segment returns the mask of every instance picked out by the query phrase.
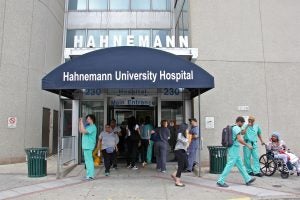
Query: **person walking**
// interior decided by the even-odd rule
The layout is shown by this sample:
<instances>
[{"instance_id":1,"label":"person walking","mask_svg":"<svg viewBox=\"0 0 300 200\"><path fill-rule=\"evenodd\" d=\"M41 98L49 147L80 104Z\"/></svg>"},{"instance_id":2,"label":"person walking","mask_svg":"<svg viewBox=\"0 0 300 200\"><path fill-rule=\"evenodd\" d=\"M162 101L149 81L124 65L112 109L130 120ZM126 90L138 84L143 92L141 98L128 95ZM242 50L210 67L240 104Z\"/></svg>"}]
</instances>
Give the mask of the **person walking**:
<instances>
[{"instance_id":1,"label":"person walking","mask_svg":"<svg viewBox=\"0 0 300 200\"><path fill-rule=\"evenodd\" d=\"M105 172L105 176L109 176L110 174L110 167L112 166L114 159L115 154L114 153L117 147L118 141L119 143L119 138L117 134L114 134L110 125L111 124L106 124L105 126L105 130L100 133L98 143L98 148L100 148L100 143L101 145L101 151L103 155L104 159Z\"/></svg>"},{"instance_id":2,"label":"person walking","mask_svg":"<svg viewBox=\"0 0 300 200\"><path fill-rule=\"evenodd\" d=\"M189 132L191 138L191 142L189 146L187 152L188 150L188 166L185 172L191 172L193 169L194 164L196 160L197 149L199 148L199 141L200 133L199 128L197 124L197 119L193 118L191 118L190 120L189 118L190 125L191 123L191 128Z\"/></svg>"},{"instance_id":3,"label":"person walking","mask_svg":"<svg viewBox=\"0 0 300 200\"><path fill-rule=\"evenodd\" d=\"M168 140L170 137L170 131L167 126L168 126L167 120L162 120L161 123L161 127L158 128L153 131L152 133L157 135L159 139L155 142L154 146L155 150L156 160L157 165L156 166L156 170L161 172L164 173L166 172L166 165L168 146Z\"/></svg>"},{"instance_id":4,"label":"person walking","mask_svg":"<svg viewBox=\"0 0 300 200\"><path fill-rule=\"evenodd\" d=\"M138 168L136 165L137 155L138 151L138 147L140 140L140 131L139 126L136 121L136 118L133 116L128 119L128 125L126 129L127 133L128 156L127 161L127 168L134 170L137 170Z\"/></svg>"},{"instance_id":5,"label":"person walking","mask_svg":"<svg viewBox=\"0 0 300 200\"><path fill-rule=\"evenodd\" d=\"M141 128L141 155L142 165L144 168L147 163L147 155L148 147L150 143L150 134L153 129L153 127L150 123L150 117L148 116L146 116L144 125Z\"/></svg>"},{"instance_id":6,"label":"person walking","mask_svg":"<svg viewBox=\"0 0 300 200\"><path fill-rule=\"evenodd\" d=\"M181 174L187 166L188 165L187 154L187 148L189 144L188 141L187 136L188 128L188 124L184 123L182 123L179 127L177 137L177 141L175 147L175 156L178 163L178 166L177 171L176 171L170 176L174 179L175 183L175 186L183 187L185 186L181 181Z\"/></svg>"},{"instance_id":7,"label":"person walking","mask_svg":"<svg viewBox=\"0 0 300 200\"><path fill-rule=\"evenodd\" d=\"M241 133L244 134L244 141L248 144L252 146L254 148L250 149L245 146L243 147L244 161L245 166L248 174L252 176L256 176L261 177L263 176L261 172L260 174L259 154L257 142L258 137L260 141L263 146L264 143L262 139L262 132L260 126L255 123L255 119L253 116L249 116L248 120L248 124L243 132ZM251 157L252 155L253 164L253 168L251 165Z\"/></svg>"},{"instance_id":8,"label":"person walking","mask_svg":"<svg viewBox=\"0 0 300 200\"><path fill-rule=\"evenodd\" d=\"M114 120L113 118L110 122L110 126L112 130L112 131L119 139L119 143L120 141L121 137L122 139L121 130L119 126L117 126L117 124L115 118ZM116 169L114 170L118 169L117 166L117 161L118 155L120 151L118 151L122 148L117 147L121 144L117 144L119 145L115 148L114 152L114 156L113 165L112 169Z\"/></svg>"},{"instance_id":9,"label":"person walking","mask_svg":"<svg viewBox=\"0 0 300 200\"><path fill-rule=\"evenodd\" d=\"M225 182L227 177L229 174L232 168L236 165L244 180L247 186L251 184L251 183L255 181L255 178L250 176L247 172L240 157L240 144L242 144L246 146L250 149L254 148L250 145L244 142L241 135L241 128L246 120L241 116L236 118L236 123L232 128L232 134L233 144L232 146L228 148L228 160L226 165L222 173L217 181L217 185L220 187L229 187Z\"/></svg>"},{"instance_id":10,"label":"person walking","mask_svg":"<svg viewBox=\"0 0 300 200\"><path fill-rule=\"evenodd\" d=\"M79 120L79 131L82 135L82 146L86 168L86 180L94 180L94 165L93 158L92 154L96 144L96 139L97 129L94 123L95 123L95 119L96 120L94 115L89 114L89 115L86 116L86 120L87 126L85 127L83 123L83 119L81 117Z\"/></svg>"}]
</instances>

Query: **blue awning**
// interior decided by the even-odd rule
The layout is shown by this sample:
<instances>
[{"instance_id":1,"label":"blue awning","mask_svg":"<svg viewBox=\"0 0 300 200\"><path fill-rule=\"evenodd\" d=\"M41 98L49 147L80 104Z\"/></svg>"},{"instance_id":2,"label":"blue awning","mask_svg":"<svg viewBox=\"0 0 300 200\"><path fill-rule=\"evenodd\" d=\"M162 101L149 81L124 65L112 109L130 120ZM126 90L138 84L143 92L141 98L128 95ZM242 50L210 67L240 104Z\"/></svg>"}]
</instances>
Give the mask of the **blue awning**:
<instances>
[{"instance_id":1,"label":"blue awning","mask_svg":"<svg viewBox=\"0 0 300 200\"><path fill-rule=\"evenodd\" d=\"M62 95L72 98L72 94L75 90L82 89L134 88L185 88L194 91L195 95L214 88L214 77L197 65L189 61L170 53L155 49L142 47L127 47L116 47L97 50L83 55L73 59L57 67L42 79L42 89L52 92L57 93L61 90Z\"/></svg>"}]
</instances>

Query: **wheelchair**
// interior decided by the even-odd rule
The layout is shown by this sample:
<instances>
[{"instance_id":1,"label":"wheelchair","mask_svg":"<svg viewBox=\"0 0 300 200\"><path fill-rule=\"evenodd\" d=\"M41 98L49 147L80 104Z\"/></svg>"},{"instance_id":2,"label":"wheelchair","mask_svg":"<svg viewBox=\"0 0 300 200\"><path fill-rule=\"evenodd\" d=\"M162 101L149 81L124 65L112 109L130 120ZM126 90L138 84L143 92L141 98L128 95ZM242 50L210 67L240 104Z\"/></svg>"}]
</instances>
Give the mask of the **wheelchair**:
<instances>
[{"instance_id":1,"label":"wheelchair","mask_svg":"<svg viewBox=\"0 0 300 200\"><path fill-rule=\"evenodd\" d=\"M289 177L289 170L287 166L282 159L276 158L274 157L274 153L270 150L267 149L267 145L265 145L266 149L266 153L262 155L259 159L260 167L260 171L266 176L272 176L276 171L277 169L281 174L281 178L286 179Z\"/></svg>"}]
</instances>

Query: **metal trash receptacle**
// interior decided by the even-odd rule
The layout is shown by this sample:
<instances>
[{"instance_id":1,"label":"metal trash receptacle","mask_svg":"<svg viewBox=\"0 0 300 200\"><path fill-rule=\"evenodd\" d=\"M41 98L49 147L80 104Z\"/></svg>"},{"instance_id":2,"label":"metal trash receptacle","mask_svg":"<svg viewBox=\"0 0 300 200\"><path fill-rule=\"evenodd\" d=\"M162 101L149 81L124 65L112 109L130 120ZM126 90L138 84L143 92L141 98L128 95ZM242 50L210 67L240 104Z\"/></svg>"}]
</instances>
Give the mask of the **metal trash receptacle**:
<instances>
[{"instance_id":1,"label":"metal trash receptacle","mask_svg":"<svg viewBox=\"0 0 300 200\"><path fill-rule=\"evenodd\" d=\"M43 177L47 175L47 158L48 148L46 147L42 147L40 148L26 148L25 151L27 156L28 172L28 177Z\"/></svg>"},{"instance_id":2,"label":"metal trash receptacle","mask_svg":"<svg viewBox=\"0 0 300 200\"><path fill-rule=\"evenodd\" d=\"M224 169L226 165L227 161L227 147L219 146L208 146L210 162L210 173L215 174L221 174Z\"/></svg>"}]
</instances>

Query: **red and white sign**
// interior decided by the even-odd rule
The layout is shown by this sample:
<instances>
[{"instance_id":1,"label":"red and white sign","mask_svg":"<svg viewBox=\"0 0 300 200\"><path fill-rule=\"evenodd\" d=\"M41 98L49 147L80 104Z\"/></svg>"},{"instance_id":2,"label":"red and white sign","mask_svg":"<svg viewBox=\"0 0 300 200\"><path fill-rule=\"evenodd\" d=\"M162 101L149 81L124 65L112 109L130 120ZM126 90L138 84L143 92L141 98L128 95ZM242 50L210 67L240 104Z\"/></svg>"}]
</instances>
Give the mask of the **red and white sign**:
<instances>
[{"instance_id":1,"label":"red and white sign","mask_svg":"<svg viewBox=\"0 0 300 200\"><path fill-rule=\"evenodd\" d=\"M8 117L8 128L16 128L17 122L17 118L15 117Z\"/></svg>"}]
</instances>

